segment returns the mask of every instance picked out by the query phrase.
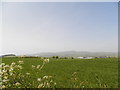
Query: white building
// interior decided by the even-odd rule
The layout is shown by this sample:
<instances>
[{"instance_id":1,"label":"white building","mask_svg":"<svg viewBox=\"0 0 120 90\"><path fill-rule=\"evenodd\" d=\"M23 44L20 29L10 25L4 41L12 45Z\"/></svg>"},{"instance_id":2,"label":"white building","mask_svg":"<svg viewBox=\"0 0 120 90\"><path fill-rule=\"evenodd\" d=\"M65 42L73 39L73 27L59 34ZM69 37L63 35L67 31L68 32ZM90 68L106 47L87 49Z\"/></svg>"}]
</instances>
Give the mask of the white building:
<instances>
[{"instance_id":1,"label":"white building","mask_svg":"<svg viewBox=\"0 0 120 90\"><path fill-rule=\"evenodd\" d=\"M93 59L95 57L78 57L76 58L83 59Z\"/></svg>"},{"instance_id":2,"label":"white building","mask_svg":"<svg viewBox=\"0 0 120 90\"><path fill-rule=\"evenodd\" d=\"M84 57L78 57L76 58L83 59L84 59Z\"/></svg>"}]
</instances>

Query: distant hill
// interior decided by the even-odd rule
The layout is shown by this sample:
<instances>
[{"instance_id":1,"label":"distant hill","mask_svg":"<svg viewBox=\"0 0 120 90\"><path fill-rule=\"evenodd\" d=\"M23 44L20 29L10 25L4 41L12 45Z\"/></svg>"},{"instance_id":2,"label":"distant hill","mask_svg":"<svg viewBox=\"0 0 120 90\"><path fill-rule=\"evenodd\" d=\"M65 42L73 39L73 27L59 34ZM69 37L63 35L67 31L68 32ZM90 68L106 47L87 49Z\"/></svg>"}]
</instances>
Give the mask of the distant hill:
<instances>
[{"instance_id":1,"label":"distant hill","mask_svg":"<svg viewBox=\"0 0 120 90\"><path fill-rule=\"evenodd\" d=\"M67 57L77 57L81 56L85 57L90 56L94 57L105 56L117 56L117 52L94 52L80 51L65 51L63 52L48 52L40 53L32 54L30 55L35 56L48 57L54 56Z\"/></svg>"}]
</instances>

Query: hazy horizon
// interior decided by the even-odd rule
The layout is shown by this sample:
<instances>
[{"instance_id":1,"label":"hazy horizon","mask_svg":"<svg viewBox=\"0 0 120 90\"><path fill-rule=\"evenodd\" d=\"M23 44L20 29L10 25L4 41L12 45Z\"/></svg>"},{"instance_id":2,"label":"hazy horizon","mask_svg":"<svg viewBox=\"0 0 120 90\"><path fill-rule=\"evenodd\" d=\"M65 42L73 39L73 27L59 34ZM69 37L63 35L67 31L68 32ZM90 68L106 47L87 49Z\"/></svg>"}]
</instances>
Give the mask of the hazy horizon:
<instances>
[{"instance_id":1,"label":"hazy horizon","mask_svg":"<svg viewBox=\"0 0 120 90\"><path fill-rule=\"evenodd\" d=\"M45 52L38 52L26 53L19 54L15 53L9 53L1 54L0 56L5 55L11 54L20 55L29 55L40 54L43 53L41 54L46 53L60 53L64 52L62 53L67 52L84 52L97 53L119 53L117 52L108 52L102 51L104 52L100 51L102 52L96 51L97 52L93 51L80 51L70 50L68 51L55 51L51 52L53 51L49 52L51 51Z\"/></svg>"},{"instance_id":2,"label":"hazy horizon","mask_svg":"<svg viewBox=\"0 0 120 90\"><path fill-rule=\"evenodd\" d=\"M72 51L80 51L101 52L117 52L118 50L118 3L116 2L84 2L86 3L80 2L73 2L69 3L69 2L64 3L60 2L55 3L53 2L46 3L40 2L33 2L29 3L29 2L25 3L25 2L18 3L12 2L10 3L8 2L2 4L2 42L0 42L2 46L2 52L0 52L0 54L4 54L13 53L18 55L21 54L28 54L42 52L51 52Z\"/></svg>"}]
</instances>

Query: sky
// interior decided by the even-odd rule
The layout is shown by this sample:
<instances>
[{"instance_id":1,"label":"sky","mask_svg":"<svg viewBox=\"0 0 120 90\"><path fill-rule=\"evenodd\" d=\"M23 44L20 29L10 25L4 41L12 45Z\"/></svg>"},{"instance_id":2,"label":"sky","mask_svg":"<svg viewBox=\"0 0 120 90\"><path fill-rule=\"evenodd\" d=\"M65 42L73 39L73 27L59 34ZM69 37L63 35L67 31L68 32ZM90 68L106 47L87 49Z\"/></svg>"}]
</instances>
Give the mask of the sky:
<instances>
[{"instance_id":1,"label":"sky","mask_svg":"<svg viewBox=\"0 0 120 90\"><path fill-rule=\"evenodd\" d=\"M2 2L119 2L119 0L2 0Z\"/></svg>"},{"instance_id":2,"label":"sky","mask_svg":"<svg viewBox=\"0 0 120 90\"><path fill-rule=\"evenodd\" d=\"M55 2L5 2L3 3L2 4L2 35L1 33L2 38L2 42L0 42L2 46L2 52L0 52L0 54L4 54L13 53L18 55L21 54L29 54L43 52L49 52L70 51L72 50L77 51L81 51L102 52L117 52L118 50L118 6L117 2Z\"/></svg>"}]
</instances>

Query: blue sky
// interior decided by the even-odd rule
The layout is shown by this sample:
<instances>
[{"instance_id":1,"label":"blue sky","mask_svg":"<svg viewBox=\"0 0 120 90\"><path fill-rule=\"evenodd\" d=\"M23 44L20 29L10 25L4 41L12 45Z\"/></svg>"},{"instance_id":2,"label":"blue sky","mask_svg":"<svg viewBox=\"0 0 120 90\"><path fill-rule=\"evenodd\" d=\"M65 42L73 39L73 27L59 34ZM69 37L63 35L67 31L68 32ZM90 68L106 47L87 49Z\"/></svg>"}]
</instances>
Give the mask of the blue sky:
<instances>
[{"instance_id":1,"label":"blue sky","mask_svg":"<svg viewBox=\"0 0 120 90\"><path fill-rule=\"evenodd\" d=\"M2 14L3 15L2 20L3 31L2 32L2 54L12 53L19 54L28 54L40 52L49 52L68 51L72 50L81 51L88 51L97 52L101 51L108 52L113 52L117 51L118 47L118 11L117 2L84 2L86 3L81 2L57 3L50 2L48 3L38 2L40 3L34 2L29 3L27 2L16 3L10 2L12 3L3 3Z\"/></svg>"}]
</instances>

